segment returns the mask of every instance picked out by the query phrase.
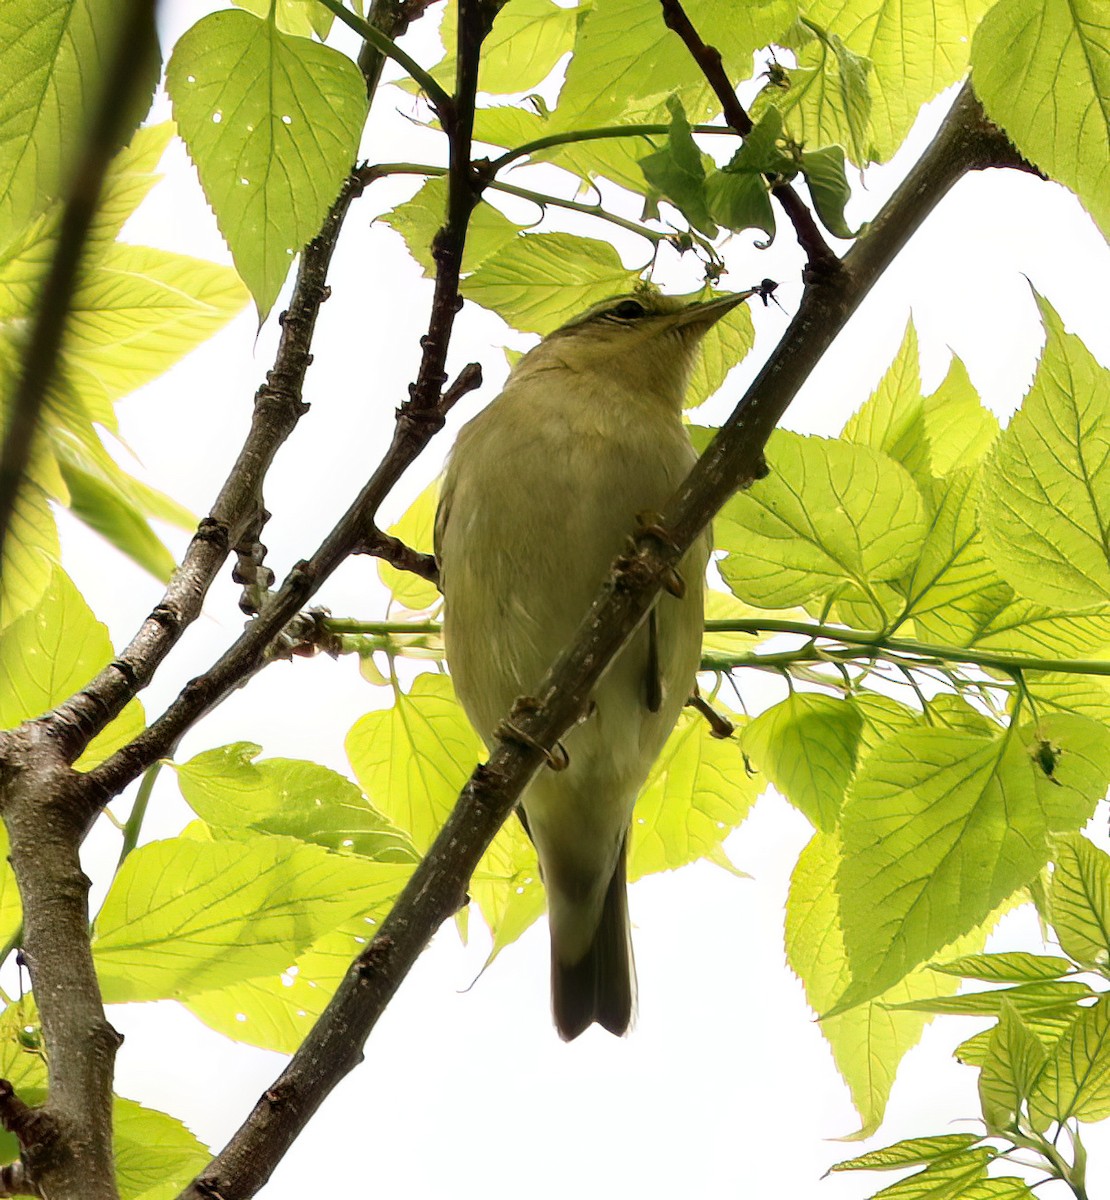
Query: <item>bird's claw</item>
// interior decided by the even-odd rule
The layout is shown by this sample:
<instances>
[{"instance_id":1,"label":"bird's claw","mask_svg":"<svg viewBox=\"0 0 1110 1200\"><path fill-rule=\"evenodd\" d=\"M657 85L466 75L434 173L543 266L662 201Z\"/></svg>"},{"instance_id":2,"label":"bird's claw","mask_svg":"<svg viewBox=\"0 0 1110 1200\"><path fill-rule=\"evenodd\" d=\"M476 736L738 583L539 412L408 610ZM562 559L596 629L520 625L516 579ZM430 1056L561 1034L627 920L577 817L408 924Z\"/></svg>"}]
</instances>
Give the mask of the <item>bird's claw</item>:
<instances>
[{"instance_id":1,"label":"bird's claw","mask_svg":"<svg viewBox=\"0 0 1110 1200\"><path fill-rule=\"evenodd\" d=\"M570 762L568 753L562 743L556 741L551 749L546 748L534 738L509 720L502 720L494 731L494 736L501 741L511 741L538 751L542 754L548 767L554 771L563 771L568 767ZM513 707L514 713L525 707L519 700ZM537 702L531 701L532 705L538 707Z\"/></svg>"}]
</instances>

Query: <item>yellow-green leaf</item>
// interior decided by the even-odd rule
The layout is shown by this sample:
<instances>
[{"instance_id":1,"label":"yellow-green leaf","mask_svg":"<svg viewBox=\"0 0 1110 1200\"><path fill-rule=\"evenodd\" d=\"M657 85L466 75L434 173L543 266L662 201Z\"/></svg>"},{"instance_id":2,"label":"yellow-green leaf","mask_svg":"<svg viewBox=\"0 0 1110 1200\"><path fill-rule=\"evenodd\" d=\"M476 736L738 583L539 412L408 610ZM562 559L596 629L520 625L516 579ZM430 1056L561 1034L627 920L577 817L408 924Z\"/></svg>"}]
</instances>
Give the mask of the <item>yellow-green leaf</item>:
<instances>
[{"instance_id":1,"label":"yellow-green leaf","mask_svg":"<svg viewBox=\"0 0 1110 1200\"><path fill-rule=\"evenodd\" d=\"M396 523L390 526L387 532L414 549L427 553L433 552L433 532L439 493L439 484L437 480L424 489ZM412 572L400 570L379 558L378 570L382 583L388 588L395 602L408 610L419 611L431 608L440 601L440 593L435 584Z\"/></svg>"},{"instance_id":2,"label":"yellow-green leaf","mask_svg":"<svg viewBox=\"0 0 1110 1200\"><path fill-rule=\"evenodd\" d=\"M872 583L896 579L913 561L926 528L922 495L906 470L889 457L869 447L777 430L768 443L769 476L729 501L715 522L716 544L729 551L720 568L728 584L741 599L768 608L790 607L851 582L866 594Z\"/></svg>"},{"instance_id":3,"label":"yellow-green leaf","mask_svg":"<svg viewBox=\"0 0 1110 1200\"><path fill-rule=\"evenodd\" d=\"M1110 48L1104 0L998 0L976 30L972 48L972 68L975 91L991 118L1003 127L1022 153L1049 175L1073 189L1110 239Z\"/></svg>"},{"instance_id":4,"label":"yellow-green leaf","mask_svg":"<svg viewBox=\"0 0 1110 1200\"><path fill-rule=\"evenodd\" d=\"M1075 608L1110 601L1110 372L1098 364L1077 336L1067 334L1051 305L1040 302L1048 340L1032 387L985 466L981 510L985 545L996 570L1023 597L1050 606Z\"/></svg>"},{"instance_id":5,"label":"yellow-green leaf","mask_svg":"<svg viewBox=\"0 0 1110 1200\"><path fill-rule=\"evenodd\" d=\"M283 970L322 934L365 912L383 872L392 880L406 866L371 862L354 855L340 855L285 837L257 835L232 842L204 842L182 837L150 843L130 853L116 876L94 925L93 951L106 1002L176 998Z\"/></svg>"},{"instance_id":6,"label":"yellow-green leaf","mask_svg":"<svg viewBox=\"0 0 1110 1200\"><path fill-rule=\"evenodd\" d=\"M546 334L607 297L629 292L639 277L637 272L625 269L617 252L609 243L562 233L538 233L517 237L486 259L462 285L463 294L495 312L517 329Z\"/></svg>"},{"instance_id":7,"label":"yellow-green leaf","mask_svg":"<svg viewBox=\"0 0 1110 1200\"><path fill-rule=\"evenodd\" d=\"M741 739L744 751L757 771L764 772L779 791L819 829L828 832L836 827L844 794L853 773L863 719L853 702L824 695L795 693L760 714L744 728Z\"/></svg>"},{"instance_id":8,"label":"yellow-green leaf","mask_svg":"<svg viewBox=\"0 0 1110 1200\"><path fill-rule=\"evenodd\" d=\"M462 786L484 751L455 696L447 675L428 673L418 676L407 693L397 688L393 707L368 713L354 724L345 742L353 770L368 797L385 816L410 835L418 851L425 852L454 805Z\"/></svg>"},{"instance_id":9,"label":"yellow-green leaf","mask_svg":"<svg viewBox=\"0 0 1110 1200\"><path fill-rule=\"evenodd\" d=\"M628 872L630 881L661 870L675 869L702 858L715 856L725 838L744 820L761 791L763 782L747 774L738 738L719 739L712 737L707 722L700 716L688 712L683 715L655 763L634 810ZM741 718L727 714L739 724Z\"/></svg>"},{"instance_id":10,"label":"yellow-green leaf","mask_svg":"<svg viewBox=\"0 0 1110 1200\"><path fill-rule=\"evenodd\" d=\"M838 1009L875 996L979 923L1006 898L1033 879L1050 855L1050 834L1079 829L1105 792L1110 775L1110 731L1080 717L1046 716L1034 731L1027 728L1000 737L928 728L908 730L876 748L864 759L846 797L842 822L844 857L840 870L841 918L852 978ZM1036 751L1042 739L1049 739L1057 755L1051 775L1037 762Z\"/></svg>"},{"instance_id":11,"label":"yellow-green leaf","mask_svg":"<svg viewBox=\"0 0 1110 1200\"><path fill-rule=\"evenodd\" d=\"M318 231L356 155L367 103L364 81L352 59L316 42L282 33L273 22L229 9L201 19L178 40L167 70L166 85L172 99L174 116L238 269L254 296L261 320L267 315L298 252Z\"/></svg>"}]
</instances>

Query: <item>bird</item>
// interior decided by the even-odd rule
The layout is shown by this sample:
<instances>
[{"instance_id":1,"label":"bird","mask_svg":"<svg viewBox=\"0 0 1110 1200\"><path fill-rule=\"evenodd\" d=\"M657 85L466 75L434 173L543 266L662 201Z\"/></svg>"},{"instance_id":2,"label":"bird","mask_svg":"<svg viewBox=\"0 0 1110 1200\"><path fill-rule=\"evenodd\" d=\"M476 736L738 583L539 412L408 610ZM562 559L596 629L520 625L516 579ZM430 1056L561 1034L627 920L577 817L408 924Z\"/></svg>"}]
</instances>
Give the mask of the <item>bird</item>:
<instances>
[{"instance_id":1,"label":"bird","mask_svg":"<svg viewBox=\"0 0 1110 1200\"><path fill-rule=\"evenodd\" d=\"M474 728L490 750L514 727L505 724L516 700L530 697L562 649L568 644L637 525L653 527L697 458L682 419L683 401L704 333L750 292L690 303L643 284L636 292L604 300L554 331L519 360L499 395L460 431L447 461L435 523L435 549L443 598L445 653L457 696ZM705 532L681 559L676 577L596 684L585 718L565 735L559 751L526 785L517 812L536 849L547 898L550 933L552 1014L559 1036L570 1042L594 1023L622 1037L636 1016L636 981L626 892L627 856L635 801L694 687L702 642L704 578L710 545Z\"/></svg>"}]
</instances>

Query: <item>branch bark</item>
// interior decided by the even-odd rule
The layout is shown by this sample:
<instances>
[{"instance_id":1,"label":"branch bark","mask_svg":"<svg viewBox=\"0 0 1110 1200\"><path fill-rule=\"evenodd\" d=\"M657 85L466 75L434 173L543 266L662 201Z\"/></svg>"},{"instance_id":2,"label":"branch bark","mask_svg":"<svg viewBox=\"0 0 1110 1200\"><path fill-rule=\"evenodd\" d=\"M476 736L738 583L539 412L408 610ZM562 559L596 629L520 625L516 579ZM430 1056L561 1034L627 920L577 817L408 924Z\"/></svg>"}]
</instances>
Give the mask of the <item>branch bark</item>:
<instances>
[{"instance_id":1,"label":"branch bark","mask_svg":"<svg viewBox=\"0 0 1110 1200\"><path fill-rule=\"evenodd\" d=\"M447 822L371 944L356 958L326 1009L281 1076L260 1099L240 1130L179 1200L243 1200L255 1194L325 1097L362 1058L361 1048L400 983L437 928L464 902L468 880L478 861L550 748L580 717L603 670L642 621L666 577L695 538L730 495L763 473L762 449L770 433L810 371L912 233L964 172L992 165L1018 166L1020 160L965 86L929 149L836 273L813 273L798 313L753 384L662 515L663 537L641 530L632 552L615 561L610 575L570 645L535 690L535 702L512 716L531 744L503 741L487 763L476 766Z\"/></svg>"}]
</instances>

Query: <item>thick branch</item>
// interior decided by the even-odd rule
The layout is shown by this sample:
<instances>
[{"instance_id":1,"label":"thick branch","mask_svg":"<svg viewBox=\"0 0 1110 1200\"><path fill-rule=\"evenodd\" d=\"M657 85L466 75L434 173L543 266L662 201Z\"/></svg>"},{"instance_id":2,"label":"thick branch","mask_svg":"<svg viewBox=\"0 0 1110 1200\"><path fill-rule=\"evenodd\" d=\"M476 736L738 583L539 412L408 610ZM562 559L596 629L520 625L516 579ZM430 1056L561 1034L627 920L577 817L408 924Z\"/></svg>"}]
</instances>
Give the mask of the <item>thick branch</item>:
<instances>
[{"instance_id":1,"label":"thick branch","mask_svg":"<svg viewBox=\"0 0 1110 1200\"><path fill-rule=\"evenodd\" d=\"M216 1193L231 1200L253 1196L326 1095L361 1058L361 1046L403 978L438 926L463 903L470 874L549 749L579 719L602 672L642 621L667 575L725 499L761 474L762 450L769 433L820 357L908 237L964 172L1014 157L1003 138L988 126L970 90L964 89L930 148L904 185L893 196L834 285L822 276L810 283L797 317L755 382L661 517L668 537L661 540L645 529L637 535L635 552L618 560L575 637L535 691L536 705L513 713L513 723L527 735L530 744L502 741L487 763L476 768L428 855L417 868L376 938L354 962L327 1008L272 1089L267 1091L231 1142L180 1200L201 1200Z\"/></svg>"},{"instance_id":2,"label":"thick branch","mask_svg":"<svg viewBox=\"0 0 1110 1200\"><path fill-rule=\"evenodd\" d=\"M119 34L106 70L105 83L72 176L59 225L57 246L44 279L0 449L0 559L39 426L39 420L55 371L90 226L95 215L107 169L119 145L127 114L131 112L147 77L143 62L149 62L155 50L154 0L129 0L119 24Z\"/></svg>"},{"instance_id":3,"label":"thick branch","mask_svg":"<svg viewBox=\"0 0 1110 1200\"><path fill-rule=\"evenodd\" d=\"M705 76L722 106L723 115L730 126L743 138L754 128L751 119L739 101L735 89L724 71L721 54L717 48L706 44L695 29L679 0L661 0L665 24L681 38ZM808 207L791 185L784 182L773 184L772 193L776 196L794 227L798 242L807 255L810 269L835 268L839 261L828 246Z\"/></svg>"},{"instance_id":4,"label":"thick branch","mask_svg":"<svg viewBox=\"0 0 1110 1200\"><path fill-rule=\"evenodd\" d=\"M39 1111L36 1133L24 1142L23 1155L29 1173L47 1195L87 1197L91 1200L116 1200L112 1142L112 1085L115 1054L121 1039L105 1018L88 936L88 882L77 854L83 831L78 798L79 777L61 762L44 728L31 725L4 764L3 814L10 841L10 859L23 902L23 957L30 973L48 1052L49 1095L46 1107Z\"/></svg>"}]
</instances>

